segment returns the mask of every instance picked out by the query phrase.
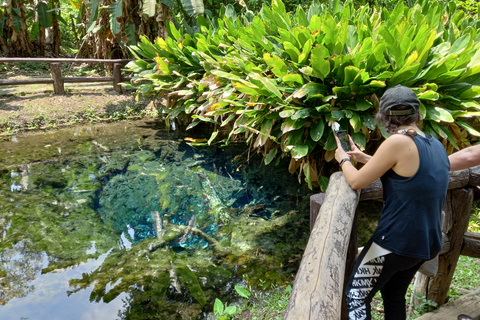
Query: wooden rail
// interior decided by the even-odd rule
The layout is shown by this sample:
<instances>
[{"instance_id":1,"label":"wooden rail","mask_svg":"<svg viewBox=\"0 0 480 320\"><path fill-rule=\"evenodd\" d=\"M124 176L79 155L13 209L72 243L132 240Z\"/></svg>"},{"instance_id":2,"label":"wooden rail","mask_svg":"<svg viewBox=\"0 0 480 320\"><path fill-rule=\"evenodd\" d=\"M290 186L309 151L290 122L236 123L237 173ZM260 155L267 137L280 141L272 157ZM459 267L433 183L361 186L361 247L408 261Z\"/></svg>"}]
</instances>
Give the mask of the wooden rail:
<instances>
[{"instance_id":1,"label":"wooden rail","mask_svg":"<svg viewBox=\"0 0 480 320\"><path fill-rule=\"evenodd\" d=\"M0 86L35 84L53 84L55 94L65 94L64 83L78 83L101 82L113 82L114 90L121 94L122 92L121 82L130 80L132 78L123 77L121 71L122 65L123 65L133 60L134 59L84 59L62 58L0 58L0 63L25 63L29 62L40 63L50 63L52 78L19 79L11 80L0 79ZM63 78L61 71L61 63L94 63L113 64L113 76L109 77L69 77Z\"/></svg>"},{"instance_id":2,"label":"wooden rail","mask_svg":"<svg viewBox=\"0 0 480 320\"><path fill-rule=\"evenodd\" d=\"M311 234L296 276L291 297L283 320L346 320L345 295L345 286L354 264L357 250L355 212L358 201L363 200L381 199L383 195L382 185L379 180L358 192L352 191L341 172L332 174L326 193L313 195L310 201ZM441 305L446 302L447 294L459 256L464 255L480 258L480 234L466 233L473 197L473 187L480 185L480 166L467 169L450 173L450 180L446 203L444 209L446 215L442 230L444 234L444 249L439 256L439 271L435 277L427 277L417 272L415 292Z\"/></svg>"}]
</instances>

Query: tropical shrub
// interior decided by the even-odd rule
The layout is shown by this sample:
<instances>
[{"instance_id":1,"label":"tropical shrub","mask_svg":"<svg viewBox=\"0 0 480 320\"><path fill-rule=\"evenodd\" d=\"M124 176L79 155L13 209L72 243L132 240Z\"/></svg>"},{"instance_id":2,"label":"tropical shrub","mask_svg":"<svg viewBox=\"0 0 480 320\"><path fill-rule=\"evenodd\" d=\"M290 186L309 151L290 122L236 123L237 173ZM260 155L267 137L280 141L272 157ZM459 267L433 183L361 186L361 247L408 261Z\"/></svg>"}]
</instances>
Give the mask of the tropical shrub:
<instances>
[{"instance_id":1,"label":"tropical shrub","mask_svg":"<svg viewBox=\"0 0 480 320\"><path fill-rule=\"evenodd\" d=\"M456 4L459 9L463 9L469 12L473 13L477 12L478 14L480 11L480 4L478 1L474 0L455 0L455 2Z\"/></svg>"},{"instance_id":2,"label":"tropical shrub","mask_svg":"<svg viewBox=\"0 0 480 320\"><path fill-rule=\"evenodd\" d=\"M271 8L264 5L258 14L248 11L239 17L230 6L224 8L218 21L199 16L200 33L191 34L168 23L169 37L158 38L152 43L143 37L138 45L130 47L137 60L128 64L128 68L135 73L131 86L141 95L168 95L167 104L160 110L167 121L176 121L188 130L201 123L211 123L213 132L207 144L221 141L226 144L234 140L244 140L250 148L263 154L265 165L286 154L291 157L289 170L305 177L310 187L326 185L336 145L331 128L347 129L356 143L371 152L386 133L374 118L380 97L387 88L400 84L412 87L420 100L424 130L441 140L449 152L479 138L476 118L480 113L480 21L478 14L471 16L457 9L454 2L420 0L410 9L400 0L393 10L366 6L356 8L350 0L342 4L333 0L327 6L314 1L308 9L299 8L293 13L287 13L281 0L273 0Z\"/></svg>"}]
</instances>

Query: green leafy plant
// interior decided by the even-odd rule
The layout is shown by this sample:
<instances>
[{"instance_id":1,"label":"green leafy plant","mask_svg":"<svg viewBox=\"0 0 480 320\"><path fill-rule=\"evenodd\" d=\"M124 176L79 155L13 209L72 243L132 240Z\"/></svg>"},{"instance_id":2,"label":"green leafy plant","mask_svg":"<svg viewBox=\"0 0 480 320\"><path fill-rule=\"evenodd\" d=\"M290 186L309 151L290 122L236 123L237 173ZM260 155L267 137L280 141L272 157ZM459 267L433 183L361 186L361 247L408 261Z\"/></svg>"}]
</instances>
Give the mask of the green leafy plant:
<instances>
[{"instance_id":1,"label":"green leafy plant","mask_svg":"<svg viewBox=\"0 0 480 320\"><path fill-rule=\"evenodd\" d=\"M417 304L413 310L413 318L420 316L424 314L435 310L438 308L438 304L435 302L427 299L423 296L417 295L419 294L414 294L416 299L422 303Z\"/></svg>"},{"instance_id":2,"label":"green leafy plant","mask_svg":"<svg viewBox=\"0 0 480 320\"><path fill-rule=\"evenodd\" d=\"M214 304L214 314L217 316L218 320L223 320L230 319L236 314L237 314L240 309L236 306L230 305L232 306L225 306L223 302L220 299L216 298ZM251 292L247 289L243 287L237 285L234 287L236 292L242 297L247 299L251 296Z\"/></svg>"},{"instance_id":3,"label":"green leafy plant","mask_svg":"<svg viewBox=\"0 0 480 320\"><path fill-rule=\"evenodd\" d=\"M237 311L237 307L235 306L229 306L225 307L222 301L217 298L215 299L214 308L214 313L217 317L220 320L225 320L231 318Z\"/></svg>"},{"instance_id":4,"label":"green leafy plant","mask_svg":"<svg viewBox=\"0 0 480 320\"><path fill-rule=\"evenodd\" d=\"M369 152L375 149L380 139L387 134L374 118L380 97L387 88L400 84L412 87L420 100L424 130L442 141L449 152L478 139L477 120L480 110L480 50L479 17L457 10L453 2L422 0L409 8L400 0L393 10L366 6L356 8L352 1L330 1L328 6L315 1L306 10L299 6L294 13L287 12L282 0L273 0L271 7L264 5L258 14L248 11L238 16L231 6L224 7L218 20L200 16L197 21L201 32L194 33L190 30L178 29L172 23L168 24L169 37L150 42L144 36L138 44L129 48L138 59L127 66L135 74L131 85L139 95L152 96L167 95L167 103L161 111L167 122L176 121L190 130L202 122L211 125L212 135L205 144L221 142L227 144L235 140L242 140L253 150L263 154L265 165L285 156L291 157L289 171L304 177L310 188L317 186L326 187L336 144L332 129L347 129L355 143Z\"/></svg>"}]
</instances>

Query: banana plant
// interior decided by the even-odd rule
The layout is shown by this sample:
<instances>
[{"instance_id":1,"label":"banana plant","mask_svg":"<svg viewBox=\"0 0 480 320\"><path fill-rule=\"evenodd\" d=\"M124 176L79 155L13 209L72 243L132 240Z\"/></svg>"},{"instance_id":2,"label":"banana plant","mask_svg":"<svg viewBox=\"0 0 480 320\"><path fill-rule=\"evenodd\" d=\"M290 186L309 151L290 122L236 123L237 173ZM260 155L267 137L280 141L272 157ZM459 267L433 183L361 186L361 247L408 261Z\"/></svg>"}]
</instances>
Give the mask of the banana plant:
<instances>
[{"instance_id":1,"label":"banana plant","mask_svg":"<svg viewBox=\"0 0 480 320\"><path fill-rule=\"evenodd\" d=\"M386 133L374 118L380 97L387 88L400 84L412 87L421 102L421 116L425 130L441 140L449 152L479 138L477 119L480 109L480 21L478 15L462 15L452 2L421 0L409 8L400 0L393 10L366 6L356 8L352 1L330 1L329 6L315 2L308 8L298 7L294 13L287 12L282 0L273 0L271 6L264 5L257 14L248 11L242 16L231 14L232 8L224 7L222 16L215 21L200 16L197 21L201 31L193 35L168 23L169 37L151 43L146 39L130 49L138 59L127 66L136 74L131 85L141 95L168 95L167 103L161 111L168 122L174 119L190 129L203 122L211 123L213 134L206 143L221 142L227 144L234 140L244 140L249 147L263 154L266 165L286 155L291 157L289 170L304 178L310 187L326 186L336 145L332 129L347 129L355 142L368 151ZM150 64L146 59L155 59Z\"/></svg>"}]
</instances>

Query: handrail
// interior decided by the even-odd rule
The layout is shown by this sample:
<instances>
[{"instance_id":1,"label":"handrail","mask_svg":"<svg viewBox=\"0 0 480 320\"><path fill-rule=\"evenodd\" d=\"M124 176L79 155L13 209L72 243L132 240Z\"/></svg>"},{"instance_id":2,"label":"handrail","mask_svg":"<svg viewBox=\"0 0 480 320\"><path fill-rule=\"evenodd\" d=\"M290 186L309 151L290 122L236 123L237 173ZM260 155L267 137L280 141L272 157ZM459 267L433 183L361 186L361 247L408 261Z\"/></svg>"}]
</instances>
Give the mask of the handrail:
<instances>
[{"instance_id":1,"label":"handrail","mask_svg":"<svg viewBox=\"0 0 480 320\"><path fill-rule=\"evenodd\" d=\"M356 208L359 198L359 191L354 191L349 185L341 172L337 172L331 175L324 202L321 207L311 234L299 269L296 276L291 297L284 316L284 320L339 320L341 316L345 281L346 267L347 255ZM353 249L356 253L356 243Z\"/></svg>"},{"instance_id":2,"label":"handrail","mask_svg":"<svg viewBox=\"0 0 480 320\"><path fill-rule=\"evenodd\" d=\"M352 232L352 226L355 226L355 212L358 201L382 198L382 186L380 180L361 190L360 194L352 190L341 172L336 172L331 177L326 193L313 195L310 202L311 214L310 220L313 226L299 269L296 276L291 297L284 315L284 320L339 320L347 317L341 303L344 301L344 287L350 273L348 269L356 257L350 252L356 252L356 232ZM466 233L473 196L472 187L480 185L480 165L467 169L451 172L446 203L444 209L446 215L442 231L447 236L445 240L449 245L439 257L439 273L428 281L422 281L426 276L418 272L417 277L421 286L415 288L416 292L441 305L445 301L459 255L480 256L480 234Z\"/></svg>"},{"instance_id":3,"label":"handrail","mask_svg":"<svg viewBox=\"0 0 480 320\"><path fill-rule=\"evenodd\" d=\"M39 62L44 63L127 63L131 61L135 61L137 59L97 59L75 58L23 58L19 57L5 58L0 58L0 63L14 62L17 63Z\"/></svg>"},{"instance_id":4,"label":"handrail","mask_svg":"<svg viewBox=\"0 0 480 320\"><path fill-rule=\"evenodd\" d=\"M54 94L65 94L64 83L102 82L113 82L114 90L121 94L122 92L121 82L130 80L132 78L122 77L121 70L122 65L134 60L136 59L87 59L65 58L26 58L15 57L11 58L0 58L0 63L50 63L52 78L19 79L10 80L0 79L0 86L34 84L54 84ZM62 75L60 65L62 63L96 63L113 64L113 76L109 77L94 77L90 78L82 77L68 77L64 78Z\"/></svg>"}]
</instances>

